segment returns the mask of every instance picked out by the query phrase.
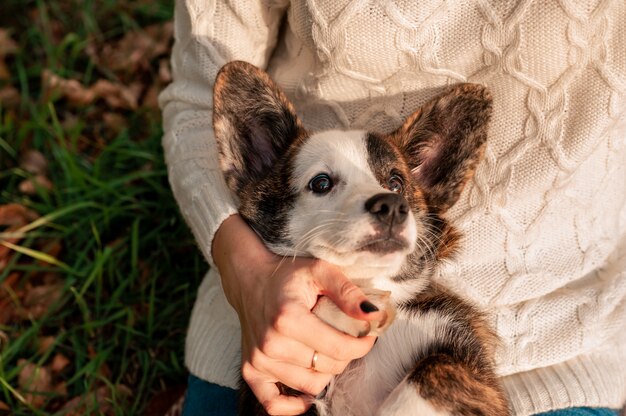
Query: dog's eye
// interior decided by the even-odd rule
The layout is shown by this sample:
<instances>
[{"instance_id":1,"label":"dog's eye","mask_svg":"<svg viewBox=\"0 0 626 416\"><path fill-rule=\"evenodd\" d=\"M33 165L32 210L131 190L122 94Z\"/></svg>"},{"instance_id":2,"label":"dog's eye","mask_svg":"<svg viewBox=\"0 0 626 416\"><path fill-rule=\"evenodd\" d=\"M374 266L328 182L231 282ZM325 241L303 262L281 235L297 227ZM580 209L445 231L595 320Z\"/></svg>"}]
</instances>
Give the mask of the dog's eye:
<instances>
[{"instance_id":1,"label":"dog's eye","mask_svg":"<svg viewBox=\"0 0 626 416\"><path fill-rule=\"evenodd\" d=\"M309 188L313 193L323 194L329 192L333 186L333 182L329 175L324 173L322 173L315 176L309 183Z\"/></svg>"},{"instance_id":2,"label":"dog's eye","mask_svg":"<svg viewBox=\"0 0 626 416\"><path fill-rule=\"evenodd\" d=\"M403 181L401 177L397 175L392 175L389 180L388 183L388 188L393 192L398 193L402 193L404 189L404 185Z\"/></svg>"}]
</instances>

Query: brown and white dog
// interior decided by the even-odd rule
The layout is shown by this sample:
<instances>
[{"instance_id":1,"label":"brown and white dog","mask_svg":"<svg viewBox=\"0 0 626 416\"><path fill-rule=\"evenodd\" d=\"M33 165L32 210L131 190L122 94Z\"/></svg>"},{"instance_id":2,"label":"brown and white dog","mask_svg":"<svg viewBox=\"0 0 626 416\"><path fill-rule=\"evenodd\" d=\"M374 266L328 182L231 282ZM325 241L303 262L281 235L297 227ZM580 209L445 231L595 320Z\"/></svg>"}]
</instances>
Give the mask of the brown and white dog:
<instances>
[{"instance_id":1,"label":"brown and white dog","mask_svg":"<svg viewBox=\"0 0 626 416\"><path fill-rule=\"evenodd\" d=\"M338 266L382 308L388 310L387 329L367 356L354 362L328 385L307 414L344 416L355 415L505 415L509 412L503 391L494 372L493 357L496 339L477 310L430 280L436 264L454 253L460 234L445 220L445 212L455 203L482 156L492 104L489 92L480 85L460 84L449 89L412 114L398 130L388 135L359 131L327 131L311 134L304 129L291 104L266 73L245 62L232 62L223 67L217 76L214 93L214 126L221 166L227 183L240 202L239 212L273 252L283 256L308 256L323 259ZM350 319L323 296L313 311L332 326L354 335L382 332L382 328L370 328L368 324ZM248 388L243 387L241 415L266 414Z\"/></svg>"}]
</instances>

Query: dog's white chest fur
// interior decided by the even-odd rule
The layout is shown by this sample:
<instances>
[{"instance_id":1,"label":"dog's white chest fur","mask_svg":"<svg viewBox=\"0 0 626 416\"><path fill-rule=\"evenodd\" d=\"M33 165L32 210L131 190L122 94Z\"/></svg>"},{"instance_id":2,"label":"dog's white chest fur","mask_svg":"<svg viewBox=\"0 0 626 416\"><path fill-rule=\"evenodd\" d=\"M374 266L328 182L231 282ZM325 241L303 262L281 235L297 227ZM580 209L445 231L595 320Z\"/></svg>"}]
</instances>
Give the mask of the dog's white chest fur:
<instances>
[{"instance_id":1,"label":"dog's white chest fur","mask_svg":"<svg viewBox=\"0 0 626 416\"><path fill-rule=\"evenodd\" d=\"M357 416L395 414L401 410L381 406L390 395L402 395L402 388L411 388L402 382L415 363L416 356L420 355L428 345L439 341L445 337L445 329L449 323L447 317L436 312L414 315L399 311L395 321L379 339L373 349L362 359L354 361L343 373L335 378L328 387L324 396L315 401L320 416ZM431 415L440 414L426 402L423 415ZM414 394L410 397L419 397Z\"/></svg>"}]
</instances>

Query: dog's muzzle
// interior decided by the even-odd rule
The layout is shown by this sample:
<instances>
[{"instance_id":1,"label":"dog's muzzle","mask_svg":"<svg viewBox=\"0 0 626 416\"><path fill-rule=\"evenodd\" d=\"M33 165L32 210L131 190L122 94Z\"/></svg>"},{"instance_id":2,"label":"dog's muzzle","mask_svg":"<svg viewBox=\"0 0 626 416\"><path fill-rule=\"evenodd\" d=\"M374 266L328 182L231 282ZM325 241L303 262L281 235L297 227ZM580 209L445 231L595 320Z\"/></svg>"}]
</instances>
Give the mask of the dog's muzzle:
<instances>
[{"instance_id":1,"label":"dog's muzzle","mask_svg":"<svg viewBox=\"0 0 626 416\"><path fill-rule=\"evenodd\" d=\"M365 209L381 224L392 228L396 226L404 224L408 216L409 211L409 207L408 203L404 197L398 194L392 193L379 193L368 199L365 203Z\"/></svg>"}]
</instances>

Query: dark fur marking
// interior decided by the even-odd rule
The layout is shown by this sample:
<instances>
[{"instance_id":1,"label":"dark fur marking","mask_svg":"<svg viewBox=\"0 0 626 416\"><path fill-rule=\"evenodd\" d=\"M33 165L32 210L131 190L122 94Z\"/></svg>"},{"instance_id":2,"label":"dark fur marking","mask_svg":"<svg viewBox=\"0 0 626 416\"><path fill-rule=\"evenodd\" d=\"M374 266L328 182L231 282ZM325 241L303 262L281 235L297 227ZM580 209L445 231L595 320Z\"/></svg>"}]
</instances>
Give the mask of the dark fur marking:
<instances>
[{"instance_id":1,"label":"dark fur marking","mask_svg":"<svg viewBox=\"0 0 626 416\"><path fill-rule=\"evenodd\" d=\"M419 185L423 187L429 204L443 212L456 202L465 184L472 175L477 163L481 158L492 108L492 99L487 89L477 84L462 84L449 89L412 114L400 128L389 137L407 157L414 178Z\"/></svg>"},{"instance_id":2,"label":"dark fur marking","mask_svg":"<svg viewBox=\"0 0 626 416\"><path fill-rule=\"evenodd\" d=\"M399 157L400 155L396 148L382 137L373 133L368 133L366 137L366 145L368 156L368 163L377 180L383 187L387 188L387 183L393 169L400 170L405 170L405 175L407 168L403 162L403 158Z\"/></svg>"},{"instance_id":3,"label":"dark fur marking","mask_svg":"<svg viewBox=\"0 0 626 416\"><path fill-rule=\"evenodd\" d=\"M239 213L266 243L276 245L292 245L288 239L285 230L288 218L287 214L296 200L297 194L292 188L289 181L291 168L283 156L278 164L282 168L273 170L255 182L245 184L240 192L240 202Z\"/></svg>"},{"instance_id":4,"label":"dark fur marking","mask_svg":"<svg viewBox=\"0 0 626 416\"><path fill-rule=\"evenodd\" d=\"M265 72L246 62L234 61L224 66L218 73L214 89L214 105L213 122L220 155L220 160L227 184L237 195L247 183L258 181L274 164L279 157L284 154L295 140L306 133L292 106L282 92Z\"/></svg>"},{"instance_id":5,"label":"dark fur marking","mask_svg":"<svg viewBox=\"0 0 626 416\"><path fill-rule=\"evenodd\" d=\"M495 375L492 357L497 343L497 337L488 327L482 315L473 307L436 285L431 285L428 289L410 301L401 306L410 313L421 314L432 312L447 317L450 321L444 341L431 344L425 352L416 358L417 365L409 372L409 382L415 385L422 397L428 400L436 407L454 414L467 415L508 415L507 401Z\"/></svg>"},{"instance_id":6,"label":"dark fur marking","mask_svg":"<svg viewBox=\"0 0 626 416\"><path fill-rule=\"evenodd\" d=\"M508 414L508 407L497 381L492 372L477 371L449 354L432 354L419 361L409 376L409 383L415 386L419 394L437 409L446 411L454 415L474 416L496 416Z\"/></svg>"}]
</instances>

